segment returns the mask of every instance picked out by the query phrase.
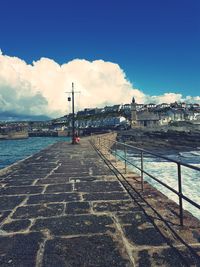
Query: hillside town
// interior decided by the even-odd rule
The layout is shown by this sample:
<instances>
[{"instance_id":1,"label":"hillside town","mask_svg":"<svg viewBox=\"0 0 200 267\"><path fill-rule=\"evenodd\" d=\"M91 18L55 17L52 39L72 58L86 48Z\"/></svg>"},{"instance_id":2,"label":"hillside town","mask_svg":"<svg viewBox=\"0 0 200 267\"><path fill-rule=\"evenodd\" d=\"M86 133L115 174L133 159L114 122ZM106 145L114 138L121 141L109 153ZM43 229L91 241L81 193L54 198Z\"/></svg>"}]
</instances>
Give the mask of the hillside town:
<instances>
[{"instance_id":1,"label":"hillside town","mask_svg":"<svg viewBox=\"0 0 200 267\"><path fill-rule=\"evenodd\" d=\"M165 103L159 104L157 105L152 103L146 104L140 104L136 103L134 97L131 103L122 105L107 106L103 108L86 108L83 110L77 112L75 117L76 121L75 123L77 128L81 129L94 128L105 128L126 129L136 127L151 127L158 126L167 125L171 124L175 122L188 122L196 124L200 124L200 105L196 103L192 104L183 103L177 103L177 102L169 104ZM58 125L66 125L71 126L71 120L72 114L69 114L52 122Z\"/></svg>"},{"instance_id":2,"label":"hillside town","mask_svg":"<svg viewBox=\"0 0 200 267\"><path fill-rule=\"evenodd\" d=\"M86 108L75 113L75 128L82 134L111 129L112 130L125 130L136 127L141 127L152 128L152 127L179 124L183 122L196 125L200 125L200 105L196 103L191 104L183 102L179 103L175 102L170 104L166 103L158 104L151 103L147 104L137 104L133 96L131 103L119 105L107 106L103 108ZM29 136L71 136L72 120L72 114L70 113L62 117L46 121L37 121L15 122L1 122L0 128L1 138L3 138L7 132L9 132L12 128L19 133L19 129L24 128L29 134Z\"/></svg>"}]
</instances>

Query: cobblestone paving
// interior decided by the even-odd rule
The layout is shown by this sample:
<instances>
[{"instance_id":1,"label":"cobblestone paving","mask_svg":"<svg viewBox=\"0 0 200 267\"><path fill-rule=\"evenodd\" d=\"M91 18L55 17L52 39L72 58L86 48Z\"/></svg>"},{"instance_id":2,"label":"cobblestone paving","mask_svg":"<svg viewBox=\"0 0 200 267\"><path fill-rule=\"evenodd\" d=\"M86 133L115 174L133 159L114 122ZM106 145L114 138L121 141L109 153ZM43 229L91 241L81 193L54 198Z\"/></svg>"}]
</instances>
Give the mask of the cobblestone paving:
<instances>
[{"instance_id":1,"label":"cobblestone paving","mask_svg":"<svg viewBox=\"0 0 200 267\"><path fill-rule=\"evenodd\" d=\"M31 266L41 267L45 266L68 267L89 267L96 266L100 267L137 266L188 266L176 250L169 246L167 238L157 231L152 223L129 196L115 176L92 147L87 139L83 139L79 145L72 145L65 142L55 144L50 147L15 165L0 175L0 266L24 267ZM199 246L200 236L196 230L194 237L196 244L195 251L199 254ZM197 261L192 256L189 260L192 266L199 266ZM181 247L182 253L188 258L188 251Z\"/></svg>"}]
</instances>

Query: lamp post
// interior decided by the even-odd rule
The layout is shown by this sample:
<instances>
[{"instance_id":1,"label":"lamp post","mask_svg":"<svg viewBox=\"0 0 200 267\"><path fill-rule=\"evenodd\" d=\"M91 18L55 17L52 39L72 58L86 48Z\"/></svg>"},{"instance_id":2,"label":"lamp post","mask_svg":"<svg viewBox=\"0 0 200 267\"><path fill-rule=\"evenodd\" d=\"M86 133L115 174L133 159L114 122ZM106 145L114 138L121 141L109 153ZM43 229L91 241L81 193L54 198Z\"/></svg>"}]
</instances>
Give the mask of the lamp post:
<instances>
[{"instance_id":1,"label":"lamp post","mask_svg":"<svg viewBox=\"0 0 200 267\"><path fill-rule=\"evenodd\" d=\"M68 92L72 94L72 98L71 100L71 97L68 97L68 101L70 102L72 100L72 139L72 144L75 144L75 121L74 106L74 84L72 81L72 91L70 92Z\"/></svg>"},{"instance_id":2,"label":"lamp post","mask_svg":"<svg viewBox=\"0 0 200 267\"><path fill-rule=\"evenodd\" d=\"M74 113L74 84L72 81L72 144L75 144L75 119L74 116L75 118Z\"/></svg>"}]
</instances>

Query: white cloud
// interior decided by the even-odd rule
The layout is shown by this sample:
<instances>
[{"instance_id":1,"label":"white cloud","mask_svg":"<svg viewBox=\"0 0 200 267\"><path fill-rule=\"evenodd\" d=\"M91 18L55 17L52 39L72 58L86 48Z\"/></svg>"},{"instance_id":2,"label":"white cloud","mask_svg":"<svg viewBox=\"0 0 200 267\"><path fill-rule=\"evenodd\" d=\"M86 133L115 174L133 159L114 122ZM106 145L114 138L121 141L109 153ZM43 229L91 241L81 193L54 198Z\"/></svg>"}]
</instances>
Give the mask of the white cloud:
<instances>
[{"instance_id":1,"label":"white cloud","mask_svg":"<svg viewBox=\"0 0 200 267\"><path fill-rule=\"evenodd\" d=\"M182 94L172 93L164 93L163 95L157 96L152 96L151 99L152 99L154 103L158 104L159 103L170 103L183 101L183 97Z\"/></svg>"},{"instance_id":2,"label":"white cloud","mask_svg":"<svg viewBox=\"0 0 200 267\"><path fill-rule=\"evenodd\" d=\"M154 103L179 101L183 100L182 94L168 93L158 96L153 96L145 95L141 90L134 88L132 84L128 81L124 72L118 65L111 62L106 62L102 60L90 61L80 59L76 59L61 65L50 59L46 58L42 58L31 65L16 57L10 57L2 54L0 49L0 111L13 111L19 113L37 115L41 114L53 116L63 115L70 112L68 103L66 91L71 91L71 83L74 82L76 92L81 90L81 94L75 94L78 105L77 109L82 109L88 107L92 107L124 103L130 103L133 95L138 103L143 103L154 102ZM200 102L200 97L193 98L188 96L185 101L191 101Z\"/></svg>"}]
</instances>

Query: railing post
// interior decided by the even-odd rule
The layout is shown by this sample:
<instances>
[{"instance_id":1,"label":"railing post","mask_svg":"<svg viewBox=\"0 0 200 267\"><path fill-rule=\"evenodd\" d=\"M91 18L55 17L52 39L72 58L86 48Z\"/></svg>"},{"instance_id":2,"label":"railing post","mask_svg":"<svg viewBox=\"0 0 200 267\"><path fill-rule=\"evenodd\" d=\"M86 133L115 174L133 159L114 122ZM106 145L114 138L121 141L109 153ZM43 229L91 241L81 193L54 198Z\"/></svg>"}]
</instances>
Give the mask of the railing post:
<instances>
[{"instance_id":1,"label":"railing post","mask_svg":"<svg viewBox=\"0 0 200 267\"><path fill-rule=\"evenodd\" d=\"M125 175L127 172L127 150L125 142L124 145L124 151L125 165Z\"/></svg>"},{"instance_id":2,"label":"railing post","mask_svg":"<svg viewBox=\"0 0 200 267\"><path fill-rule=\"evenodd\" d=\"M116 147L117 143L115 142L114 146L115 156L115 161L116 159L117 152L115 151L117 151Z\"/></svg>"},{"instance_id":3,"label":"railing post","mask_svg":"<svg viewBox=\"0 0 200 267\"><path fill-rule=\"evenodd\" d=\"M111 140L108 139L108 143L107 148L109 158L111 159L112 150L111 149Z\"/></svg>"},{"instance_id":4,"label":"railing post","mask_svg":"<svg viewBox=\"0 0 200 267\"><path fill-rule=\"evenodd\" d=\"M143 151L141 151L141 190L144 191L144 186L143 173Z\"/></svg>"},{"instance_id":5,"label":"railing post","mask_svg":"<svg viewBox=\"0 0 200 267\"><path fill-rule=\"evenodd\" d=\"M180 163L177 163L178 171L178 183L179 199L179 213L180 221L180 225L183 226L183 208L182 193L182 182L181 171L181 167Z\"/></svg>"}]
</instances>

